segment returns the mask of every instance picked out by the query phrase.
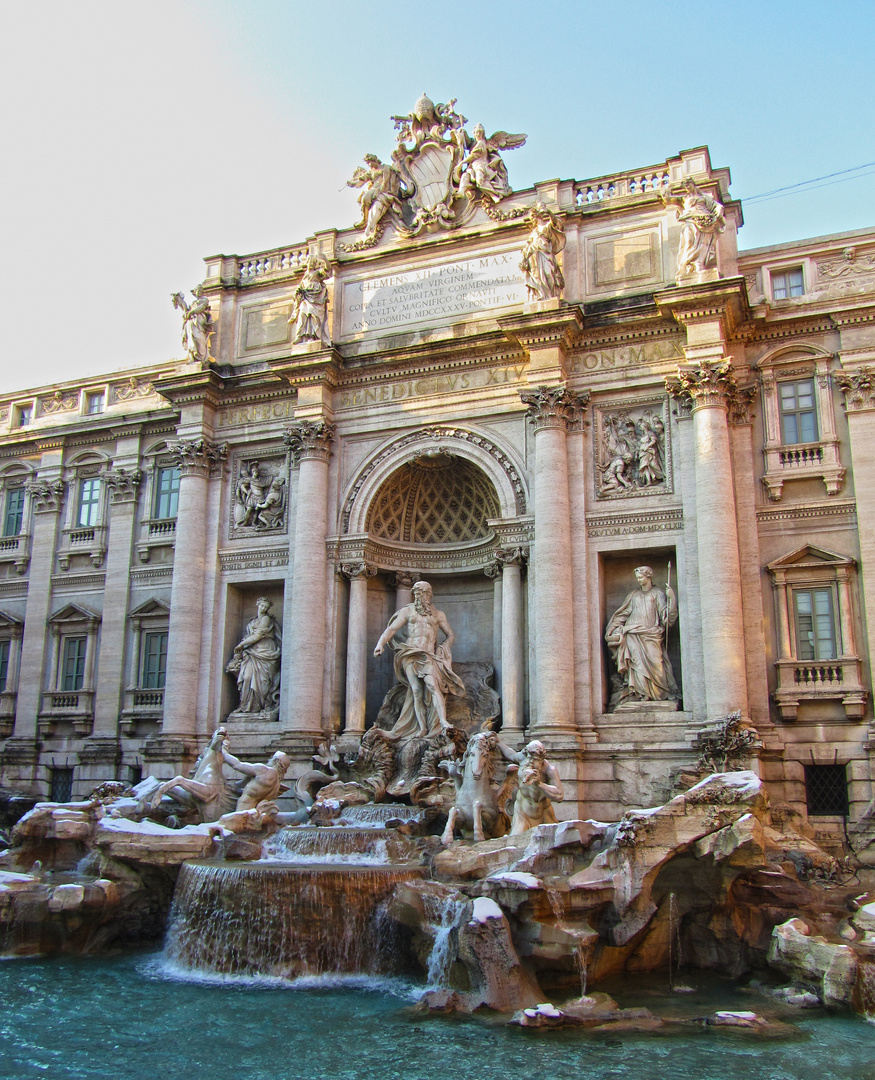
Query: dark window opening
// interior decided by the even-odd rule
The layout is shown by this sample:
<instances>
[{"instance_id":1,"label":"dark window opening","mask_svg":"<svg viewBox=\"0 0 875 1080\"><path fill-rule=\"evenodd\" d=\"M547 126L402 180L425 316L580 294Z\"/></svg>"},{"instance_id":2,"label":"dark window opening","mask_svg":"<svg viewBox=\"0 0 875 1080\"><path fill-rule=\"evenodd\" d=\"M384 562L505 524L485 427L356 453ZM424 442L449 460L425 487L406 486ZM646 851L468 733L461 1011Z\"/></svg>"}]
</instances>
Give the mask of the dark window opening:
<instances>
[{"instance_id":1,"label":"dark window opening","mask_svg":"<svg viewBox=\"0 0 875 1080\"><path fill-rule=\"evenodd\" d=\"M73 768L54 768L50 770L50 800L53 802L68 802L72 799Z\"/></svg>"},{"instance_id":2,"label":"dark window opening","mask_svg":"<svg viewBox=\"0 0 875 1080\"><path fill-rule=\"evenodd\" d=\"M131 787L135 787L143 780L142 771L142 765L137 764L128 766L128 782Z\"/></svg>"},{"instance_id":3,"label":"dark window opening","mask_svg":"<svg viewBox=\"0 0 875 1080\"><path fill-rule=\"evenodd\" d=\"M813 765L805 765L805 777L807 808L809 815L816 816L835 815L847 817L849 810L846 769L845 765Z\"/></svg>"}]
</instances>

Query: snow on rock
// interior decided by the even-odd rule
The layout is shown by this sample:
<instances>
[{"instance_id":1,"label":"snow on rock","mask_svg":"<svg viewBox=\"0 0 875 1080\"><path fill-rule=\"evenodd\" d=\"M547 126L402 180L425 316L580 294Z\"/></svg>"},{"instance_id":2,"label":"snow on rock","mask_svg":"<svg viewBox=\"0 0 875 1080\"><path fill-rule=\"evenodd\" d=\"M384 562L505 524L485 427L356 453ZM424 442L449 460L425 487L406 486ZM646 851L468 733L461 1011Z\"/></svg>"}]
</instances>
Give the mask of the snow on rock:
<instances>
[{"instance_id":1,"label":"snow on rock","mask_svg":"<svg viewBox=\"0 0 875 1080\"><path fill-rule=\"evenodd\" d=\"M488 876L487 880L506 885L520 887L527 889L541 889L541 882L536 876L530 873L518 871L519 872L504 872L494 873Z\"/></svg>"}]
</instances>

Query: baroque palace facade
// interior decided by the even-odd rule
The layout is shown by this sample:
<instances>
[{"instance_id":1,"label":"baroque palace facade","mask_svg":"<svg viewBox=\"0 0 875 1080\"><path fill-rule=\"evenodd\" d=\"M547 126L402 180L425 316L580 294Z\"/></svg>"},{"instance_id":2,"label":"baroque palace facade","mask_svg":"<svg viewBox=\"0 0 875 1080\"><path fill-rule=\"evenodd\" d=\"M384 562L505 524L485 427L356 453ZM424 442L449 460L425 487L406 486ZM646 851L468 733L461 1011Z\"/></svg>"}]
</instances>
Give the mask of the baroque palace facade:
<instances>
[{"instance_id":1,"label":"baroque palace facade","mask_svg":"<svg viewBox=\"0 0 875 1080\"><path fill-rule=\"evenodd\" d=\"M361 190L362 219L355 228L318 232L304 243L246 256L211 256L193 302L174 296L184 318L184 360L0 398L0 783L57 798L86 795L97 781L184 772L220 723L238 756L256 760L282 748L301 774L319 745L340 732L359 737L374 721L394 680L390 658L372 652L384 627L424 578L453 630L452 661L495 707L508 744L540 738L565 783L559 815L615 819L625 807L663 802L721 717L740 711L752 765L768 783L773 803L827 833L864 820L872 806L875 517L875 230L738 252L741 207L702 146L652 166L590 181L550 181L513 193L501 157L526 137L468 129L453 108L422 99L400 128L389 165L369 155L350 183ZM630 623L650 580L663 605L647 642Z\"/></svg>"}]
</instances>

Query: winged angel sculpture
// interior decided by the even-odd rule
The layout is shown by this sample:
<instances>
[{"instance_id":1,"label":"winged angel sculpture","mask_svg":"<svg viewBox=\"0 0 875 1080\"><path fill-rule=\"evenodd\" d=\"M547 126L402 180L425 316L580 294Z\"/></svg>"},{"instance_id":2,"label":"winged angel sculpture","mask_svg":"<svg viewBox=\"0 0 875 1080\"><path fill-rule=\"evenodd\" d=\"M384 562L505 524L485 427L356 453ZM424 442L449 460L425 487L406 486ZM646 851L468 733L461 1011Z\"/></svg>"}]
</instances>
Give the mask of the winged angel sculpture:
<instances>
[{"instance_id":1,"label":"winged angel sculpture","mask_svg":"<svg viewBox=\"0 0 875 1080\"><path fill-rule=\"evenodd\" d=\"M355 249L373 246L381 237L387 220L391 220L401 235L411 237L424 229L457 227L466 221L479 203L493 216L501 213L493 207L512 192L505 164L499 151L521 147L528 136L498 131L487 139L483 125L477 124L470 135L466 130L467 118L455 110L456 99L435 105L424 93L409 114L393 116L397 132L391 163L384 163L373 154L365 155L365 166L356 169L347 186L362 188L358 199L363 215L354 227L364 230L364 238L350 247ZM508 216L520 216L525 210L511 210Z\"/></svg>"}]
</instances>

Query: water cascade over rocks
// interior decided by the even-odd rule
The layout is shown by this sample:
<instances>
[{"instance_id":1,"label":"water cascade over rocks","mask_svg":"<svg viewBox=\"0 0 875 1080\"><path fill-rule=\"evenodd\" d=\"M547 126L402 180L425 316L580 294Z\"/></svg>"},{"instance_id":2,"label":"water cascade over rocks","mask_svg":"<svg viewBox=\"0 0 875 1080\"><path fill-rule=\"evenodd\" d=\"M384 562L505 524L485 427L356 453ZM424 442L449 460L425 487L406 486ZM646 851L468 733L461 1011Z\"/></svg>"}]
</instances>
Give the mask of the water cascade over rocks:
<instances>
[{"instance_id":1,"label":"water cascade over rocks","mask_svg":"<svg viewBox=\"0 0 875 1080\"><path fill-rule=\"evenodd\" d=\"M216 861L188 862L182 866L174 895L165 947L168 959L186 968L233 975L265 975L289 978L327 973L393 974L405 970L405 954L400 947L404 929L386 915L385 904L397 883L422 875L422 869L408 863L395 864L377 861L390 842L382 837L369 837L362 830L327 829L290 831L272 846L275 853L285 849L288 862L262 860L239 864Z\"/></svg>"}]
</instances>

